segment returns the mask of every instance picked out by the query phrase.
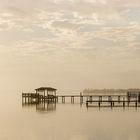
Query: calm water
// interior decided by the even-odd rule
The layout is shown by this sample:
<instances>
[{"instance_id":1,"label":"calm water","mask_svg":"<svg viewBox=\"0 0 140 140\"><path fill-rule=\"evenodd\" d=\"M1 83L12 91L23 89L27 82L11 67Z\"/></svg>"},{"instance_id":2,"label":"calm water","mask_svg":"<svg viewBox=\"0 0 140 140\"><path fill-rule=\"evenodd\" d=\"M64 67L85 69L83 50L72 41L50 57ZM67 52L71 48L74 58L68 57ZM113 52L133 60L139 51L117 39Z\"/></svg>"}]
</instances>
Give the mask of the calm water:
<instances>
[{"instance_id":1,"label":"calm water","mask_svg":"<svg viewBox=\"0 0 140 140\"><path fill-rule=\"evenodd\" d=\"M79 104L69 104L71 103L62 104L60 103L56 105L56 109L52 110L50 106L48 111L41 111L42 106L26 106L22 107L21 94L16 94L10 95L3 94L0 95L0 140L140 140L140 109L130 108L126 108L124 111L123 108L115 108L111 110L110 108L101 108L99 111L99 108L91 108L87 109L84 104L81 108Z\"/></svg>"}]
</instances>

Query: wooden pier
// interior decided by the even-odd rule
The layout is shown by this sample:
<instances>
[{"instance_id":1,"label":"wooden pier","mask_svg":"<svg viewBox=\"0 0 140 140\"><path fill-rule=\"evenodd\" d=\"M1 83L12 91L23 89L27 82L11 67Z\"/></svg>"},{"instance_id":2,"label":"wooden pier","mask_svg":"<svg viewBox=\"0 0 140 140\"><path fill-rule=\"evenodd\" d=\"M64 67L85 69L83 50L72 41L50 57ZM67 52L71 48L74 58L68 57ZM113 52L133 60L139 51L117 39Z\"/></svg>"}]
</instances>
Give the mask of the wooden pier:
<instances>
[{"instance_id":1,"label":"wooden pier","mask_svg":"<svg viewBox=\"0 0 140 140\"><path fill-rule=\"evenodd\" d=\"M110 94L110 95L105 94L99 95L100 94L94 95L83 95L82 93L75 95L56 95L56 89L48 87L41 87L35 90L37 91L34 93L22 93L22 103L25 104L35 104L43 102L51 102L56 103L60 102L64 104L65 102L66 104L66 99L69 99L69 103L70 102L73 104L78 101L80 104L81 106L84 102L85 103L87 108L90 107L126 107L140 107L140 92L136 93L132 93L128 92L123 94Z\"/></svg>"},{"instance_id":2,"label":"wooden pier","mask_svg":"<svg viewBox=\"0 0 140 140\"><path fill-rule=\"evenodd\" d=\"M74 103L76 98L77 100L79 97L79 102L82 103L83 103L83 98L88 97L87 95L82 95L82 93L78 94L80 95L57 95L56 98L57 102L61 100L63 104L64 103L66 102L66 99L70 99L71 103Z\"/></svg>"},{"instance_id":3,"label":"wooden pier","mask_svg":"<svg viewBox=\"0 0 140 140\"><path fill-rule=\"evenodd\" d=\"M86 102L86 106L87 108L90 107L112 107L110 108L115 107L140 107L140 93L139 95L134 97L128 96L128 94L126 95L110 95L98 96L94 97L96 96L90 96Z\"/></svg>"},{"instance_id":4,"label":"wooden pier","mask_svg":"<svg viewBox=\"0 0 140 140\"><path fill-rule=\"evenodd\" d=\"M79 100L76 100L77 101L81 104L86 103L86 106L89 107L121 107L121 106L124 107L129 106L127 107L132 106L139 107L140 105L140 96L133 98L131 98L126 95L82 95L82 93L81 93L78 95L66 95L46 96L41 95L34 93L22 93L22 102L26 104L26 103L30 104L44 102L56 102L56 103L60 102L65 103L67 98L69 98L69 101L73 104L75 103L75 99L77 98Z\"/></svg>"},{"instance_id":5,"label":"wooden pier","mask_svg":"<svg viewBox=\"0 0 140 140\"><path fill-rule=\"evenodd\" d=\"M56 101L56 97L54 96L45 96L34 93L22 93L22 103L23 103L27 104L25 103L30 104L43 102L47 102L45 101L50 102L55 102Z\"/></svg>"},{"instance_id":6,"label":"wooden pier","mask_svg":"<svg viewBox=\"0 0 140 140\"><path fill-rule=\"evenodd\" d=\"M56 96L52 95L46 95L48 96L41 95L37 93L22 93L22 103L26 103L24 104L28 103L29 104L41 102L48 102L53 101L51 102L56 102L58 103L61 99L62 103L65 103L66 101L66 97L68 100L68 97L71 101L71 103L74 103L75 102L75 98L79 98L80 103L83 103L83 98L87 98L90 96L86 95L82 95L82 93L79 94L81 95L54 95Z\"/></svg>"}]
</instances>

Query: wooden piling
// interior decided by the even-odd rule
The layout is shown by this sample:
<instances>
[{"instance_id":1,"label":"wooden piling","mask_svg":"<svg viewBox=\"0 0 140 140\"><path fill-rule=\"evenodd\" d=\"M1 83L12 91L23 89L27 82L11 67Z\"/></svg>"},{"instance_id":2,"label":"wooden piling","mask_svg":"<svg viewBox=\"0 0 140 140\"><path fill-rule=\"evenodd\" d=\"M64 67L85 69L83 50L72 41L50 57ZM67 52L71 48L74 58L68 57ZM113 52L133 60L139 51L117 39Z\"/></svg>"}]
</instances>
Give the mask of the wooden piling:
<instances>
[{"instance_id":1,"label":"wooden piling","mask_svg":"<svg viewBox=\"0 0 140 140\"><path fill-rule=\"evenodd\" d=\"M99 96L99 101L102 102L102 96Z\"/></svg>"},{"instance_id":2,"label":"wooden piling","mask_svg":"<svg viewBox=\"0 0 140 140\"><path fill-rule=\"evenodd\" d=\"M62 96L62 103L65 103L65 96Z\"/></svg>"},{"instance_id":3,"label":"wooden piling","mask_svg":"<svg viewBox=\"0 0 140 140\"><path fill-rule=\"evenodd\" d=\"M25 105L26 103L26 93L25 95Z\"/></svg>"},{"instance_id":4,"label":"wooden piling","mask_svg":"<svg viewBox=\"0 0 140 140\"><path fill-rule=\"evenodd\" d=\"M135 98L130 100L131 99L127 96L129 95L88 95L90 96L86 95L82 95L82 93L79 94L81 95L65 95L61 96L63 95L58 96L60 95L54 96L46 96L40 95L37 93L22 93L22 103L30 103L28 104L32 103L36 103L48 101L53 102L58 102L58 98L62 98L62 103L65 103L65 101L68 97L69 99L70 97L71 103L74 103L75 98L79 98L80 100L80 106L83 102L83 99L86 98L87 98L86 106L90 107L91 106L97 107L96 106L102 107L103 104L103 106L107 106L116 107L114 106L121 107L130 106L139 107L140 99L140 93ZM108 103L108 105L105 104ZM95 96L95 101L94 99ZM96 104L91 104L94 103ZM120 105L118 104L121 103Z\"/></svg>"},{"instance_id":5,"label":"wooden piling","mask_svg":"<svg viewBox=\"0 0 140 140\"><path fill-rule=\"evenodd\" d=\"M125 107L125 98L123 96L123 107Z\"/></svg>"},{"instance_id":6,"label":"wooden piling","mask_svg":"<svg viewBox=\"0 0 140 140\"><path fill-rule=\"evenodd\" d=\"M113 99L112 98L111 96L108 96L108 100L109 102Z\"/></svg>"},{"instance_id":7,"label":"wooden piling","mask_svg":"<svg viewBox=\"0 0 140 140\"><path fill-rule=\"evenodd\" d=\"M137 101L136 99L135 106L136 108L137 106Z\"/></svg>"},{"instance_id":8,"label":"wooden piling","mask_svg":"<svg viewBox=\"0 0 140 140\"><path fill-rule=\"evenodd\" d=\"M81 92L80 94L80 104L84 103L83 102L83 97Z\"/></svg>"},{"instance_id":9,"label":"wooden piling","mask_svg":"<svg viewBox=\"0 0 140 140\"><path fill-rule=\"evenodd\" d=\"M98 104L99 108L101 104L99 100Z\"/></svg>"},{"instance_id":10,"label":"wooden piling","mask_svg":"<svg viewBox=\"0 0 140 140\"><path fill-rule=\"evenodd\" d=\"M88 109L88 101L86 101L86 106Z\"/></svg>"},{"instance_id":11,"label":"wooden piling","mask_svg":"<svg viewBox=\"0 0 140 140\"><path fill-rule=\"evenodd\" d=\"M71 96L71 103L74 103L74 96Z\"/></svg>"},{"instance_id":12,"label":"wooden piling","mask_svg":"<svg viewBox=\"0 0 140 140\"><path fill-rule=\"evenodd\" d=\"M113 107L112 101L110 101L111 107L112 109L112 105Z\"/></svg>"},{"instance_id":13,"label":"wooden piling","mask_svg":"<svg viewBox=\"0 0 140 140\"><path fill-rule=\"evenodd\" d=\"M140 93L139 91L138 97L138 101L140 104Z\"/></svg>"},{"instance_id":14,"label":"wooden piling","mask_svg":"<svg viewBox=\"0 0 140 140\"><path fill-rule=\"evenodd\" d=\"M120 96L118 96L118 103L120 103Z\"/></svg>"}]
</instances>

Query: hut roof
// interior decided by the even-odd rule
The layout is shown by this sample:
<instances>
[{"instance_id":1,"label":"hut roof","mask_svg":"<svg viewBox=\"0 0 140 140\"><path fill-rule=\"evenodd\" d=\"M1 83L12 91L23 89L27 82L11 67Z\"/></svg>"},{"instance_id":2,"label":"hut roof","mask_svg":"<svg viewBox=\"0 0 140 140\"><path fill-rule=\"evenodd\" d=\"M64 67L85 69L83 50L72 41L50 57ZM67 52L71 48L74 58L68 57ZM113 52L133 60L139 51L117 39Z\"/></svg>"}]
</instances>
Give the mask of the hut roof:
<instances>
[{"instance_id":1,"label":"hut roof","mask_svg":"<svg viewBox=\"0 0 140 140\"><path fill-rule=\"evenodd\" d=\"M39 91L43 91L45 90L50 91L56 91L57 89L50 87L41 87L34 90Z\"/></svg>"}]
</instances>

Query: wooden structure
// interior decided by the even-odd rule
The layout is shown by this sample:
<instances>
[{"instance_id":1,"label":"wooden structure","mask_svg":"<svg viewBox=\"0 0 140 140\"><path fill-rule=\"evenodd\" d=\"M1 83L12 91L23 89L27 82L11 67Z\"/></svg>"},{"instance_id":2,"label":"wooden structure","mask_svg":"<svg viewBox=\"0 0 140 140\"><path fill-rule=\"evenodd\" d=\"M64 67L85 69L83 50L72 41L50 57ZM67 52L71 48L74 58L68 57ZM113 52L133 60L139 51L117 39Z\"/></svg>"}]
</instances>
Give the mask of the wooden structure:
<instances>
[{"instance_id":1,"label":"wooden structure","mask_svg":"<svg viewBox=\"0 0 140 140\"><path fill-rule=\"evenodd\" d=\"M137 96L130 97L132 96L130 96L130 92L125 95L107 95L89 96L89 97L86 102L86 106L87 108L90 107L112 107L110 108L115 107L140 107L140 91L137 95Z\"/></svg>"},{"instance_id":2,"label":"wooden structure","mask_svg":"<svg viewBox=\"0 0 140 140\"><path fill-rule=\"evenodd\" d=\"M80 100L80 104L84 103L83 102L83 99L88 97L88 95L82 95L82 93L79 94L81 95L57 95L56 98L57 103L61 98L62 103L65 103L66 101L66 97L68 99L69 98L72 104L73 103L75 102L75 98L79 98Z\"/></svg>"},{"instance_id":3,"label":"wooden structure","mask_svg":"<svg viewBox=\"0 0 140 140\"><path fill-rule=\"evenodd\" d=\"M89 107L127 107L125 106L132 107L130 106L140 107L140 92L134 93L129 92L122 94L104 94L100 95L96 94L92 95L83 95L82 93L75 95L56 95L56 90L55 88L47 87L41 87L34 90L37 92L33 93L22 93L22 102L26 104L27 103L31 104L34 103L38 103L47 101L48 102L54 102L56 103L60 101L63 103L67 102L66 101L66 99L68 99L73 103L77 101L82 105L85 101L87 109ZM76 100L77 99L79 100Z\"/></svg>"},{"instance_id":4,"label":"wooden structure","mask_svg":"<svg viewBox=\"0 0 140 140\"><path fill-rule=\"evenodd\" d=\"M42 87L35 89L36 93L36 94L43 95L45 98L45 96L48 97L55 97L56 95L56 91L57 89L49 87Z\"/></svg>"},{"instance_id":5,"label":"wooden structure","mask_svg":"<svg viewBox=\"0 0 140 140\"><path fill-rule=\"evenodd\" d=\"M37 92L33 93L22 93L22 103L26 103L24 104L28 103L32 103L30 104L35 103L36 103L48 101L54 101L52 102L56 101L56 91L57 89L50 87L41 87L34 90Z\"/></svg>"}]
</instances>

